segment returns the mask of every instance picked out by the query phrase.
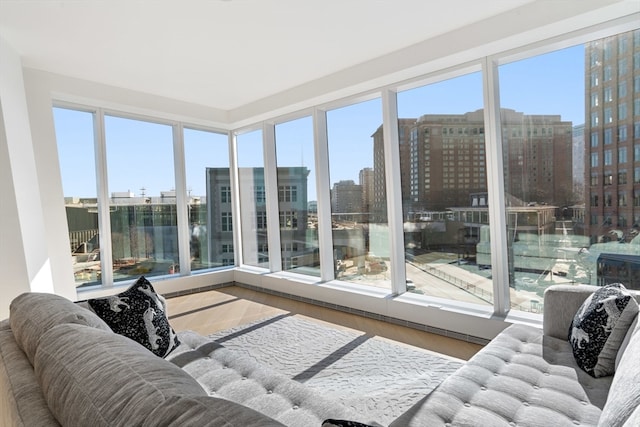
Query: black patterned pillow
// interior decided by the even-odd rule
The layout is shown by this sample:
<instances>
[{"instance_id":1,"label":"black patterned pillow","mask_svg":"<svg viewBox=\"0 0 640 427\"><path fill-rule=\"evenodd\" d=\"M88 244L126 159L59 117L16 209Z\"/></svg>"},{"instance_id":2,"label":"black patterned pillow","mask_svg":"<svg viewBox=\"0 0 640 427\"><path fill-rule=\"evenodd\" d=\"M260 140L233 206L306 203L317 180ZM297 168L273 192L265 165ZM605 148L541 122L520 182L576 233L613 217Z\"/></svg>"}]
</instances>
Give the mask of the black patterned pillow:
<instances>
[{"instance_id":1,"label":"black patterned pillow","mask_svg":"<svg viewBox=\"0 0 640 427\"><path fill-rule=\"evenodd\" d=\"M166 313L166 305L163 297L156 293L150 282L143 275L127 290L117 295L98 299L89 299L88 303L92 310L110 326L113 331L136 341L160 357L165 357L180 344L175 332L170 326Z\"/></svg>"},{"instance_id":2,"label":"black patterned pillow","mask_svg":"<svg viewBox=\"0 0 640 427\"><path fill-rule=\"evenodd\" d=\"M321 427L375 427L368 424L365 424L353 421L343 420L328 419L324 421L323 422Z\"/></svg>"},{"instance_id":3,"label":"black patterned pillow","mask_svg":"<svg viewBox=\"0 0 640 427\"><path fill-rule=\"evenodd\" d=\"M574 317L569 332L569 339L576 362L582 369L594 377L600 377L614 374L616 355L628 329L638 312L638 305L633 297L622 284L611 284L598 289L586 299Z\"/></svg>"}]
</instances>

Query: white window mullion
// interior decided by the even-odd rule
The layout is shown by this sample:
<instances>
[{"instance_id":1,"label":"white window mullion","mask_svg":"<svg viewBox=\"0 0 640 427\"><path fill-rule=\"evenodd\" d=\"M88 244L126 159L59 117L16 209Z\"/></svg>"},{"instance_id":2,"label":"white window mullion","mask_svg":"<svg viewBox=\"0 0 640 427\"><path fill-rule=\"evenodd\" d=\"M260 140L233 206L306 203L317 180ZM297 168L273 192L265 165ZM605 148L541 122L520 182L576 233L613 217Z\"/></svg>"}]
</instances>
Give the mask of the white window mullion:
<instances>
[{"instance_id":1,"label":"white window mullion","mask_svg":"<svg viewBox=\"0 0 640 427\"><path fill-rule=\"evenodd\" d=\"M503 151L499 92L498 71L496 62L490 58L484 58L482 65L484 101L485 142L490 226L490 243L494 300L494 313L501 315L506 314L510 309L509 279L506 212L504 184Z\"/></svg>"},{"instance_id":2,"label":"white window mullion","mask_svg":"<svg viewBox=\"0 0 640 427\"><path fill-rule=\"evenodd\" d=\"M178 249L181 275L189 275L191 271L190 254L190 240L188 210L188 200L186 188L186 174L184 142L184 129L181 123L172 125L173 135L173 144L176 192L176 204L178 245Z\"/></svg>"},{"instance_id":3,"label":"white window mullion","mask_svg":"<svg viewBox=\"0 0 640 427\"><path fill-rule=\"evenodd\" d=\"M383 131L387 206L390 246L390 256L392 293L398 294L406 291L406 273L404 259L404 245L402 199L400 167L399 140L397 105L397 96L395 91L385 89L382 93L383 123Z\"/></svg>"},{"instance_id":4,"label":"white window mullion","mask_svg":"<svg viewBox=\"0 0 640 427\"><path fill-rule=\"evenodd\" d=\"M282 271L282 265L280 245L280 229L279 212L278 191L277 166L275 140L275 127L273 123L264 123L263 128L264 171L267 219L267 225L269 252L269 268L271 272Z\"/></svg>"},{"instance_id":5,"label":"white window mullion","mask_svg":"<svg viewBox=\"0 0 640 427\"><path fill-rule=\"evenodd\" d=\"M231 186L232 208L232 225L234 244L234 262L237 267L244 263L243 256L242 233L242 225L240 219L240 197L237 148L237 134L234 132L229 132L229 167ZM216 202L212 200L207 200L208 210L212 209L212 204ZM209 219L211 215L209 211Z\"/></svg>"},{"instance_id":6,"label":"white window mullion","mask_svg":"<svg viewBox=\"0 0 640 427\"><path fill-rule=\"evenodd\" d=\"M110 215L110 202L108 185L105 124L103 109L97 109L94 114L94 134L97 196L98 200L98 218L101 273L101 278L102 286L113 286L114 281L113 272L113 264Z\"/></svg>"},{"instance_id":7,"label":"white window mullion","mask_svg":"<svg viewBox=\"0 0 640 427\"><path fill-rule=\"evenodd\" d=\"M314 144L315 156L316 180L317 197L318 235L321 281L325 282L335 279L335 273L333 253L330 188L329 164L328 141L326 111L316 108L313 112Z\"/></svg>"}]
</instances>

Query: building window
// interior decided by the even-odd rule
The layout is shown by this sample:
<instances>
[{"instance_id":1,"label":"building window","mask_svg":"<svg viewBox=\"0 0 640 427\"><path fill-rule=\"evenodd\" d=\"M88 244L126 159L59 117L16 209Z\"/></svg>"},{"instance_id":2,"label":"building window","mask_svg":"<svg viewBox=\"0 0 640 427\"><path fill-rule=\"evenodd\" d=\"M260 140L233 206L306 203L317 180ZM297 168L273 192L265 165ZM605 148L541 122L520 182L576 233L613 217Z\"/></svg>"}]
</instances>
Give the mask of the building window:
<instances>
[{"instance_id":1,"label":"building window","mask_svg":"<svg viewBox=\"0 0 640 427\"><path fill-rule=\"evenodd\" d=\"M640 207L640 189L635 189L634 192L634 207Z\"/></svg>"},{"instance_id":2,"label":"building window","mask_svg":"<svg viewBox=\"0 0 640 427\"><path fill-rule=\"evenodd\" d=\"M604 101L606 102L610 102L613 100L613 96L612 88L609 86L604 88Z\"/></svg>"},{"instance_id":3,"label":"building window","mask_svg":"<svg viewBox=\"0 0 640 427\"><path fill-rule=\"evenodd\" d=\"M611 207L613 204L612 198L612 194L610 193L605 193L604 198L604 206L607 207Z\"/></svg>"},{"instance_id":4,"label":"building window","mask_svg":"<svg viewBox=\"0 0 640 427\"><path fill-rule=\"evenodd\" d=\"M597 167L599 162L598 161L598 153L591 153L591 161L590 163L592 168Z\"/></svg>"},{"instance_id":5,"label":"building window","mask_svg":"<svg viewBox=\"0 0 640 427\"><path fill-rule=\"evenodd\" d=\"M618 127L618 140L619 142L623 142L627 140L627 127L626 125L622 125Z\"/></svg>"},{"instance_id":6,"label":"building window","mask_svg":"<svg viewBox=\"0 0 640 427\"><path fill-rule=\"evenodd\" d=\"M612 135L612 129L610 128L608 128L604 130L604 145L607 145L612 144L613 140Z\"/></svg>"},{"instance_id":7,"label":"building window","mask_svg":"<svg viewBox=\"0 0 640 427\"><path fill-rule=\"evenodd\" d=\"M593 207L598 207L598 203L599 199L598 195L592 195L591 197L591 201L590 205Z\"/></svg>"},{"instance_id":8,"label":"building window","mask_svg":"<svg viewBox=\"0 0 640 427\"><path fill-rule=\"evenodd\" d=\"M612 154L612 150L605 150L604 153L604 166L608 166L612 165L613 161Z\"/></svg>"},{"instance_id":9,"label":"building window","mask_svg":"<svg viewBox=\"0 0 640 427\"><path fill-rule=\"evenodd\" d=\"M622 76L626 75L627 71L628 64L628 60L625 58L623 58L618 61L618 76Z\"/></svg>"},{"instance_id":10,"label":"building window","mask_svg":"<svg viewBox=\"0 0 640 427\"><path fill-rule=\"evenodd\" d=\"M635 144L634 147L634 161L636 162L640 161L640 144Z\"/></svg>"},{"instance_id":11,"label":"building window","mask_svg":"<svg viewBox=\"0 0 640 427\"><path fill-rule=\"evenodd\" d=\"M279 186L279 202L297 202L297 187L295 186Z\"/></svg>"},{"instance_id":12,"label":"building window","mask_svg":"<svg viewBox=\"0 0 640 427\"><path fill-rule=\"evenodd\" d=\"M627 85L626 81L625 81L618 83L618 97L621 98L625 97L627 94Z\"/></svg>"},{"instance_id":13,"label":"building window","mask_svg":"<svg viewBox=\"0 0 640 427\"><path fill-rule=\"evenodd\" d=\"M604 113L604 123L607 124L612 123L613 121L612 109L608 107L609 108L605 108Z\"/></svg>"},{"instance_id":14,"label":"building window","mask_svg":"<svg viewBox=\"0 0 640 427\"><path fill-rule=\"evenodd\" d=\"M233 253L234 251L234 249L233 244L222 244L221 247L221 252L224 253Z\"/></svg>"},{"instance_id":15,"label":"building window","mask_svg":"<svg viewBox=\"0 0 640 427\"><path fill-rule=\"evenodd\" d=\"M220 189L221 203L231 203L231 187L229 186L221 186Z\"/></svg>"},{"instance_id":16,"label":"building window","mask_svg":"<svg viewBox=\"0 0 640 427\"><path fill-rule=\"evenodd\" d=\"M592 72L591 75L590 81L591 85L592 88L596 87L599 85L599 81L598 72Z\"/></svg>"},{"instance_id":17,"label":"building window","mask_svg":"<svg viewBox=\"0 0 640 427\"><path fill-rule=\"evenodd\" d=\"M233 231L232 213L230 212L222 212L221 215L221 231L225 232L229 232Z\"/></svg>"},{"instance_id":18,"label":"building window","mask_svg":"<svg viewBox=\"0 0 640 427\"><path fill-rule=\"evenodd\" d=\"M613 175L610 171L606 171L604 174L603 181L604 186L613 185Z\"/></svg>"},{"instance_id":19,"label":"building window","mask_svg":"<svg viewBox=\"0 0 640 427\"><path fill-rule=\"evenodd\" d=\"M598 184L598 174L594 173L592 173L590 179L590 185L593 186L597 186Z\"/></svg>"},{"instance_id":20,"label":"building window","mask_svg":"<svg viewBox=\"0 0 640 427\"><path fill-rule=\"evenodd\" d=\"M640 167L635 167L634 170L634 184L640 184Z\"/></svg>"},{"instance_id":21,"label":"building window","mask_svg":"<svg viewBox=\"0 0 640 427\"><path fill-rule=\"evenodd\" d=\"M627 198L626 194L628 194L624 191L619 191L618 196L618 206L624 207L627 206Z\"/></svg>"},{"instance_id":22,"label":"building window","mask_svg":"<svg viewBox=\"0 0 640 427\"><path fill-rule=\"evenodd\" d=\"M294 230L298 228L297 212L286 211L284 212L280 212L279 216L280 224L280 229L289 230Z\"/></svg>"},{"instance_id":23,"label":"building window","mask_svg":"<svg viewBox=\"0 0 640 427\"><path fill-rule=\"evenodd\" d=\"M598 95L597 93L593 93L592 95L591 93L591 107L597 107L599 103L598 100Z\"/></svg>"},{"instance_id":24,"label":"building window","mask_svg":"<svg viewBox=\"0 0 640 427\"><path fill-rule=\"evenodd\" d=\"M256 226L257 230L266 230L267 228L267 217L266 212L262 211L258 211L256 217Z\"/></svg>"},{"instance_id":25,"label":"building window","mask_svg":"<svg viewBox=\"0 0 640 427\"><path fill-rule=\"evenodd\" d=\"M635 122L634 125L634 138L640 138L640 122ZM640 160L640 158L636 157L636 161Z\"/></svg>"},{"instance_id":26,"label":"building window","mask_svg":"<svg viewBox=\"0 0 640 427\"><path fill-rule=\"evenodd\" d=\"M597 147L598 145L598 132L593 132L592 131L590 140L591 142L591 147Z\"/></svg>"},{"instance_id":27,"label":"building window","mask_svg":"<svg viewBox=\"0 0 640 427\"><path fill-rule=\"evenodd\" d=\"M606 81L610 81L612 78L612 67L610 66L605 66L604 71L604 76L603 80Z\"/></svg>"},{"instance_id":28,"label":"building window","mask_svg":"<svg viewBox=\"0 0 640 427\"><path fill-rule=\"evenodd\" d=\"M618 150L618 163L626 163L627 161L627 147L619 147Z\"/></svg>"},{"instance_id":29,"label":"building window","mask_svg":"<svg viewBox=\"0 0 640 427\"><path fill-rule=\"evenodd\" d=\"M592 112L591 115L591 126L593 127L597 127L599 124L599 120L598 113L596 112Z\"/></svg>"},{"instance_id":30,"label":"building window","mask_svg":"<svg viewBox=\"0 0 640 427\"><path fill-rule=\"evenodd\" d=\"M263 186L256 186L254 190L256 204L264 204L266 201L265 187Z\"/></svg>"},{"instance_id":31,"label":"building window","mask_svg":"<svg viewBox=\"0 0 640 427\"><path fill-rule=\"evenodd\" d=\"M618 172L618 184L627 184L627 170L625 169L620 169Z\"/></svg>"},{"instance_id":32,"label":"building window","mask_svg":"<svg viewBox=\"0 0 640 427\"><path fill-rule=\"evenodd\" d=\"M625 120L627 116L627 104L625 103L620 103L618 106L618 120Z\"/></svg>"},{"instance_id":33,"label":"building window","mask_svg":"<svg viewBox=\"0 0 640 427\"><path fill-rule=\"evenodd\" d=\"M640 75L634 77L634 93L640 93Z\"/></svg>"}]
</instances>

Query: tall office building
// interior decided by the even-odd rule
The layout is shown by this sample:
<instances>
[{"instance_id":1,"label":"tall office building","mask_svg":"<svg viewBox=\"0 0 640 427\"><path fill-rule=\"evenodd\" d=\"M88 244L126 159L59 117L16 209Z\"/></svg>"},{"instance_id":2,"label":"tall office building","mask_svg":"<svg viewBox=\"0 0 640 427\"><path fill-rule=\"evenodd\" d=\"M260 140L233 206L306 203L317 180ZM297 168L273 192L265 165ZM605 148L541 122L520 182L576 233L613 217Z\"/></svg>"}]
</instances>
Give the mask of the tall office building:
<instances>
[{"instance_id":1,"label":"tall office building","mask_svg":"<svg viewBox=\"0 0 640 427\"><path fill-rule=\"evenodd\" d=\"M277 167L279 220L282 248L281 248L283 268L288 269L295 263L291 259L307 254L308 208L307 183L309 171L306 167ZM207 204L208 216L208 247L209 261L224 265L233 265L234 261L233 231L234 223L232 216L231 182L228 168L207 168L207 200L212 202ZM238 173L241 186L252 190L241 196L240 205L240 215L245 222L252 225L256 235L256 239L245 239L244 245L256 245L246 252L256 258L248 261L255 263L264 263L268 261L267 215L264 168L239 168Z\"/></svg>"},{"instance_id":2,"label":"tall office building","mask_svg":"<svg viewBox=\"0 0 640 427\"><path fill-rule=\"evenodd\" d=\"M373 168L363 168L359 173L359 184L362 188L362 201L363 211L367 212L370 211L373 205L373 183L374 181Z\"/></svg>"},{"instance_id":3,"label":"tall office building","mask_svg":"<svg viewBox=\"0 0 640 427\"><path fill-rule=\"evenodd\" d=\"M334 183L332 191L331 192L332 206L332 213L359 213L363 212L363 187L357 184L352 180L344 180Z\"/></svg>"},{"instance_id":4,"label":"tall office building","mask_svg":"<svg viewBox=\"0 0 640 427\"><path fill-rule=\"evenodd\" d=\"M417 119L400 119L399 124L402 197L405 218L412 218L417 212L442 211L448 208L471 206L475 195L487 193L484 123L483 109L463 114L436 114L424 115ZM505 190L508 194L508 204L515 206L533 203L569 205L573 200L572 168L566 166L572 164L572 122L563 121L559 115L529 115L509 109L501 109L504 147ZM382 126L373 134L375 150L382 150ZM384 171L374 167L374 185L380 182L384 183ZM373 191L377 194L383 190L375 187Z\"/></svg>"},{"instance_id":5,"label":"tall office building","mask_svg":"<svg viewBox=\"0 0 640 427\"><path fill-rule=\"evenodd\" d=\"M636 234L640 225L640 29L587 43L585 53L585 99L586 120L585 127L586 153L585 160L586 210L585 215L586 231L592 243L616 239L628 241Z\"/></svg>"}]
</instances>

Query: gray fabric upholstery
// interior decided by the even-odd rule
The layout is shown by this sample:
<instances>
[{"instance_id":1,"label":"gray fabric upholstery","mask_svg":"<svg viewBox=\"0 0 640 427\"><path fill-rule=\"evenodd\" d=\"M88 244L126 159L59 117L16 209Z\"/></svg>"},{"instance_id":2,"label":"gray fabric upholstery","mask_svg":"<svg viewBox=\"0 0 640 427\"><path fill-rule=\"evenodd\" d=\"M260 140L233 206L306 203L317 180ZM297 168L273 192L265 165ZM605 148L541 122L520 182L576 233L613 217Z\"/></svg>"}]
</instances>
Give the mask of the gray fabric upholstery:
<instances>
[{"instance_id":1,"label":"gray fabric upholstery","mask_svg":"<svg viewBox=\"0 0 640 427\"><path fill-rule=\"evenodd\" d=\"M603 409L599 425L605 427L615 427L623 425L631 415L640 405L640 329L636 327L633 334L621 359L610 389L606 405Z\"/></svg>"},{"instance_id":2,"label":"gray fabric upholstery","mask_svg":"<svg viewBox=\"0 0 640 427\"><path fill-rule=\"evenodd\" d=\"M264 414L288 426L297 426L301 427L318 426L327 418L350 419L363 422L368 421L361 419L367 414L355 414L339 403L311 390L303 385L258 363L252 359L238 354L191 331L185 331L178 334L182 344L166 358L171 361L197 379L210 395L227 399L239 403Z\"/></svg>"},{"instance_id":3,"label":"gray fabric upholstery","mask_svg":"<svg viewBox=\"0 0 640 427\"><path fill-rule=\"evenodd\" d=\"M0 322L0 426L30 427L60 426L49 410L44 398L32 367L24 353L18 346L10 327L8 319Z\"/></svg>"},{"instance_id":4,"label":"gray fabric upholstery","mask_svg":"<svg viewBox=\"0 0 640 427\"><path fill-rule=\"evenodd\" d=\"M39 340L41 336L54 326L66 323L75 323L89 326L107 331L111 331L108 325L95 314L80 307L69 300L57 295L42 293L24 293L14 299L10 305L10 318L11 328L18 344L25 353L32 365Z\"/></svg>"},{"instance_id":5,"label":"gray fabric upholstery","mask_svg":"<svg viewBox=\"0 0 640 427\"><path fill-rule=\"evenodd\" d=\"M170 396L207 395L197 382L185 372L153 354L137 343L125 337L109 332L78 324L62 324L52 328L41 337L34 360L35 372L50 410L61 424L67 426L123 426L140 425L155 408L163 405Z\"/></svg>"},{"instance_id":6,"label":"gray fabric upholstery","mask_svg":"<svg viewBox=\"0 0 640 427\"><path fill-rule=\"evenodd\" d=\"M544 337L539 329L522 325L512 325L500 334L428 396L392 423L391 427L442 426L448 425L463 426L509 427L513 425L536 426L555 426L596 425L611 382L611 377L593 378L576 366L568 342L549 337Z\"/></svg>"},{"instance_id":7,"label":"gray fabric upholstery","mask_svg":"<svg viewBox=\"0 0 640 427\"><path fill-rule=\"evenodd\" d=\"M208 396L173 396L168 399L165 404L158 407L148 416L142 427L181 427L185 426L212 427L285 427L284 425L258 412L244 406L229 401Z\"/></svg>"},{"instance_id":8,"label":"gray fabric upholstery","mask_svg":"<svg viewBox=\"0 0 640 427\"><path fill-rule=\"evenodd\" d=\"M543 320L543 334L563 340L567 339L571 323L576 313L583 303L594 291L594 287L586 285L555 285L546 289L544 296L544 308L545 314Z\"/></svg>"}]
</instances>

